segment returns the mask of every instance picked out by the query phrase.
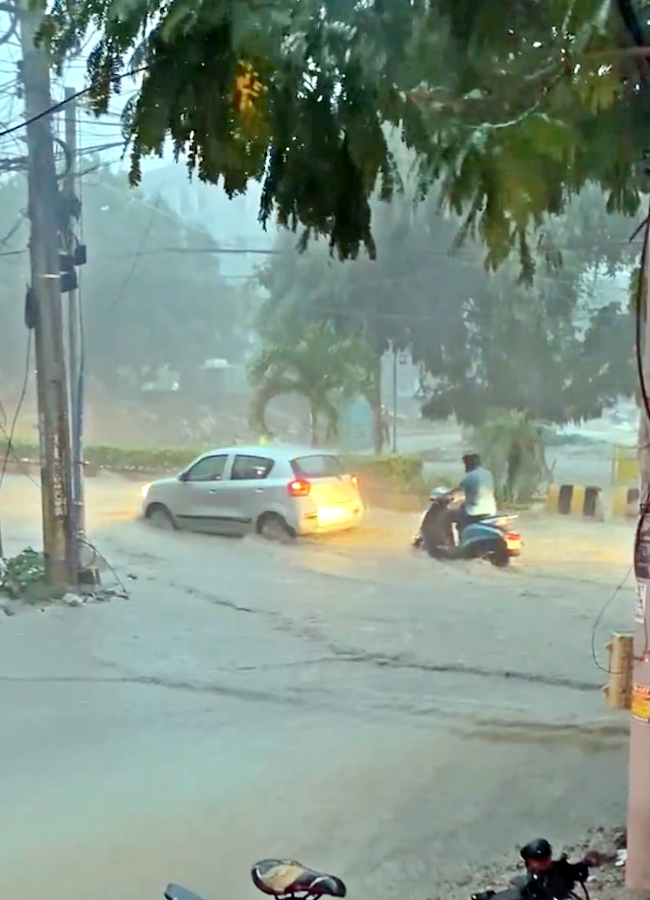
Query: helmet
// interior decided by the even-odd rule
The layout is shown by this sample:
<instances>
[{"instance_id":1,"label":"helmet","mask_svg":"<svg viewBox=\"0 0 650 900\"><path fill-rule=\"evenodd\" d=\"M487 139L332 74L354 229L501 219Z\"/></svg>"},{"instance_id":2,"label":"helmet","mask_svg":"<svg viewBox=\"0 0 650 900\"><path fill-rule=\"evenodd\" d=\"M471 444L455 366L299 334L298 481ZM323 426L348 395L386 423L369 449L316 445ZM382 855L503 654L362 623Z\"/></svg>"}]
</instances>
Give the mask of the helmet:
<instances>
[{"instance_id":1,"label":"helmet","mask_svg":"<svg viewBox=\"0 0 650 900\"><path fill-rule=\"evenodd\" d=\"M523 860L527 862L532 860L543 861L551 859L552 855L552 848L549 842L545 839L541 838L537 838L530 842L520 850L520 854Z\"/></svg>"}]
</instances>

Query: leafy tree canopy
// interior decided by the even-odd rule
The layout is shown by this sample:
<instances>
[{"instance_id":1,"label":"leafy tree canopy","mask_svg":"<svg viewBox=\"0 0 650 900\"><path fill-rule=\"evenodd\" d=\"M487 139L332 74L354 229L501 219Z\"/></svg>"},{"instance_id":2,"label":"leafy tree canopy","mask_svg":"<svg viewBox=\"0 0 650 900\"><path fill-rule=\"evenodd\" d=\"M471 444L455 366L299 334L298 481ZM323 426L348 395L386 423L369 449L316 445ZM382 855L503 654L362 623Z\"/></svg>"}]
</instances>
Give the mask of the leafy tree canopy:
<instances>
[{"instance_id":1,"label":"leafy tree canopy","mask_svg":"<svg viewBox=\"0 0 650 900\"><path fill-rule=\"evenodd\" d=\"M203 181L221 182L229 195L244 191L250 178L264 182L260 213L263 222L275 213L280 224L303 229L303 237L323 235L342 258L355 257L362 245L374 256L368 199L378 185L381 198L390 199L400 182L387 138L387 126L398 128L406 145L415 151L420 195L425 195L434 182L440 185L440 203L463 217L460 235L475 234L487 245L487 266L495 268L515 249L519 251L524 279L531 279L535 263L529 235L589 181L608 193L610 209L632 214L638 207L636 168L647 145L646 61L626 50L643 40L630 0L274 0L37 0L49 9L43 31L60 59L95 29L100 35L87 63L95 108L100 113L120 83L118 76L130 67L142 73L141 89L125 109L124 128L132 148L131 182L138 183L143 156L162 153L167 139Z\"/></svg>"},{"instance_id":2,"label":"leafy tree canopy","mask_svg":"<svg viewBox=\"0 0 650 900\"><path fill-rule=\"evenodd\" d=\"M462 251L450 256L447 250L459 228L459 219L440 214L434 197L414 208L408 195L388 207L377 204L375 225L379 255L375 264L362 260L348 265L333 261L317 243L298 255L285 235L278 238L279 254L271 258L258 277L269 294L261 313L260 330L265 341L292 344L311 322L329 321L341 335L363 330L377 356L392 346L409 350L426 375L429 393L423 412L434 419L454 414L464 423L481 424L488 409L518 410L533 418L562 422L598 416L604 407L634 390L633 328L625 282L638 251L630 239L631 222L623 216L608 214L602 190L590 184L567 207L563 215L544 218L532 256L538 270L532 287L519 284L519 263L513 259L503 264L497 273L486 277L481 263L482 248L470 239ZM619 273L618 282L607 277Z\"/></svg>"}]
</instances>

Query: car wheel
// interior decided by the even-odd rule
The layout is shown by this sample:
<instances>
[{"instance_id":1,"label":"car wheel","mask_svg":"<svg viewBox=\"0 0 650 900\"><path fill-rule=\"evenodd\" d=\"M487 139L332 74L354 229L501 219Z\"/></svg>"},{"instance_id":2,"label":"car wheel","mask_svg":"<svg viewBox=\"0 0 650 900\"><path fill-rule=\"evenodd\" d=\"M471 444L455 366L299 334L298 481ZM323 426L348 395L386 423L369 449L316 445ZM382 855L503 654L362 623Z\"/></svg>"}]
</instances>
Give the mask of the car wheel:
<instances>
[{"instance_id":1,"label":"car wheel","mask_svg":"<svg viewBox=\"0 0 650 900\"><path fill-rule=\"evenodd\" d=\"M148 509L146 517L149 525L160 530L175 530L175 523L169 511L163 505L157 504Z\"/></svg>"},{"instance_id":2,"label":"car wheel","mask_svg":"<svg viewBox=\"0 0 650 900\"><path fill-rule=\"evenodd\" d=\"M273 513L266 513L258 519L257 530L258 534L266 539L286 543L292 542L295 536L292 530L284 519L280 515Z\"/></svg>"}]
</instances>

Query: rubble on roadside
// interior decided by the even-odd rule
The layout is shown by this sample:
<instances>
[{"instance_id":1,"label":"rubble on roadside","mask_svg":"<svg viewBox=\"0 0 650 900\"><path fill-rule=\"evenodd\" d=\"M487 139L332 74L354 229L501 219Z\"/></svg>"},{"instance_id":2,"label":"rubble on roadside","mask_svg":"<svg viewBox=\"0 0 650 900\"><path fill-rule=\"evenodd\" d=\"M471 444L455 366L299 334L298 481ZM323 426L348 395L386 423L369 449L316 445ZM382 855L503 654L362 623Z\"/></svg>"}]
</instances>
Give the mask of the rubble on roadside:
<instances>
[{"instance_id":1,"label":"rubble on roadside","mask_svg":"<svg viewBox=\"0 0 650 900\"><path fill-rule=\"evenodd\" d=\"M129 599L129 595L125 590L113 588L98 587L93 589L80 591L69 591L62 597L60 602L64 605L75 607L87 604L96 603L109 602L114 599Z\"/></svg>"},{"instance_id":2,"label":"rubble on roadside","mask_svg":"<svg viewBox=\"0 0 650 900\"><path fill-rule=\"evenodd\" d=\"M97 578L90 579L90 583L66 590L49 584L46 579L43 554L28 547L13 558L0 559L0 598L5 598L5 602L0 602L0 609L8 616L13 616L17 611L17 607L21 605L43 609L55 604L76 607L93 603L108 602L114 599L129 599L129 594L123 584L116 588L102 586Z\"/></svg>"}]
</instances>

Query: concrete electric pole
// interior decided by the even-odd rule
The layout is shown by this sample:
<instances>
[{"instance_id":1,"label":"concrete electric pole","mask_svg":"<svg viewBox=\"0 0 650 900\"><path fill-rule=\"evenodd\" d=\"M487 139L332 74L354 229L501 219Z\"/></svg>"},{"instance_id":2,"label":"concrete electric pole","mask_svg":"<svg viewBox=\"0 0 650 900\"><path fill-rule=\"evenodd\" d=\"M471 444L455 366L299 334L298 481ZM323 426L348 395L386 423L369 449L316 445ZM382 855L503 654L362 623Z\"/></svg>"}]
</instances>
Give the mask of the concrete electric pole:
<instances>
[{"instance_id":1,"label":"concrete electric pole","mask_svg":"<svg viewBox=\"0 0 650 900\"><path fill-rule=\"evenodd\" d=\"M66 270L62 278L62 290L68 293L68 305L67 314L70 393L72 476L72 499L73 527L75 535L75 565L80 567L85 530L83 453L82 448L83 427L82 354L79 298L77 289L78 285L74 264L85 262L85 249L78 244L73 228L73 220L77 218L80 204L76 191L77 185L77 108L74 88L65 88L65 142L68 165L63 185L63 195L66 210L63 241L66 258ZM79 260L80 250L83 256Z\"/></svg>"},{"instance_id":2,"label":"concrete electric pole","mask_svg":"<svg viewBox=\"0 0 650 900\"><path fill-rule=\"evenodd\" d=\"M71 512L71 470L67 391L61 307L59 225L58 219L59 201L54 158L50 114L44 114L51 106L49 57L44 47L34 45L41 19L40 15L29 8L28 0L23 0L19 15L23 59L22 64L28 151L28 206L31 225L30 251L31 263L31 286L28 296L29 317L35 332L41 466L43 533L46 578L55 585L72 584L75 575L74 540Z\"/></svg>"},{"instance_id":3,"label":"concrete electric pole","mask_svg":"<svg viewBox=\"0 0 650 900\"><path fill-rule=\"evenodd\" d=\"M647 396L642 399L639 438L641 518L637 535L634 564L637 583L637 599L634 618L633 661L629 762L628 834L627 846L626 881L628 889L647 892L650 888L650 608L648 602L648 590L650 583L650 511L646 513L650 496L650 422L646 406ZM638 331L640 361L644 376L640 389L650 390L650 218L646 224L641 267L638 314L640 327Z\"/></svg>"}]
</instances>

